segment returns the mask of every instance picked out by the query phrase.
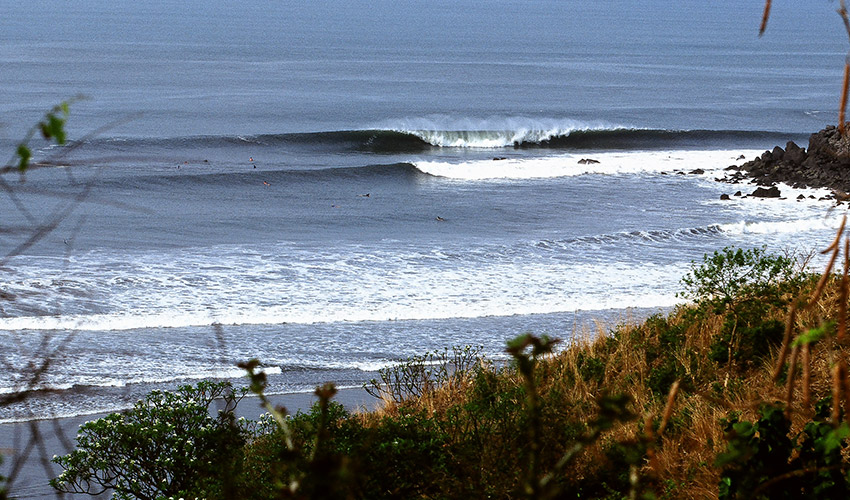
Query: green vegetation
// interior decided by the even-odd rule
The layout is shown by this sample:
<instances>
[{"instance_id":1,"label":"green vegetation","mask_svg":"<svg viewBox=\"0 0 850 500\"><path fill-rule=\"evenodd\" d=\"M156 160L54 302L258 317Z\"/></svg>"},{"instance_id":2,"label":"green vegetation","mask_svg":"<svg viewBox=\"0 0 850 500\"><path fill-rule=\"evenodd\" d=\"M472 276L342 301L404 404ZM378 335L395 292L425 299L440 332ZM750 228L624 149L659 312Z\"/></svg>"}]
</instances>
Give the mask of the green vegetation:
<instances>
[{"instance_id":1,"label":"green vegetation","mask_svg":"<svg viewBox=\"0 0 850 500\"><path fill-rule=\"evenodd\" d=\"M766 254L765 249L741 249L725 248L705 257L702 265L694 268L681 280L686 289L680 296L693 300L696 305L691 314L702 314L710 312L723 318L723 326L711 345L709 356L718 363L754 363L782 341L785 328L784 323L776 319L764 321L771 309L786 306L799 290L806 278L804 274L795 272L795 262L792 258Z\"/></svg>"},{"instance_id":2,"label":"green vegetation","mask_svg":"<svg viewBox=\"0 0 850 500\"><path fill-rule=\"evenodd\" d=\"M772 499L801 499L850 498L850 480L847 460L842 457L842 449L847 446L850 429L845 421L836 427L828 421L829 412L816 414L814 420L807 423L802 431L791 437L791 421L787 418L783 409L773 405L766 405L760 411L758 422L739 421L736 414L724 421L728 442L726 451L717 457L717 465L723 467L719 493L720 499L729 499L742 497ZM821 405L822 411L826 405Z\"/></svg>"},{"instance_id":3,"label":"green vegetation","mask_svg":"<svg viewBox=\"0 0 850 500\"><path fill-rule=\"evenodd\" d=\"M67 139L67 135L65 129L65 125L70 113L70 107L71 101L63 101L45 114L44 118L29 130L25 137L17 146L14 157L7 164L3 170L4 173L12 168L17 169L21 174L29 168L32 155L32 151L29 145L30 140L39 132L45 140L52 141L59 145L64 145Z\"/></svg>"},{"instance_id":4,"label":"green vegetation","mask_svg":"<svg viewBox=\"0 0 850 500\"><path fill-rule=\"evenodd\" d=\"M235 393L230 384L205 381L195 387L183 386L176 393L155 391L124 413L114 413L98 420L86 423L79 430L76 449L67 456L53 458L65 471L50 483L60 492L98 494L111 489L117 499L152 499L172 497L216 498L235 491L230 480L238 475L237 469L249 431L246 425L233 417L233 409L244 394ZM216 418L210 415L212 405L217 402L223 405Z\"/></svg>"},{"instance_id":5,"label":"green vegetation","mask_svg":"<svg viewBox=\"0 0 850 500\"><path fill-rule=\"evenodd\" d=\"M850 382L845 361L848 350L839 324L846 319L848 280L827 270L822 278L801 272L790 258L770 255L763 250L725 249L707 257L682 280L691 303L637 325L624 325L556 351L557 340L525 334L507 343L513 363L501 366L486 360L476 348L461 348L418 356L382 371L366 388L384 403L376 412L350 413L331 399L336 392L330 385L317 389L319 400L309 412L288 416L264 397L266 381L257 361L245 363L253 391L270 412L257 423L236 422L229 407L215 418L207 414L214 391L232 406L238 399L225 384L203 383L196 388L184 387L177 394L155 393L128 412L85 425L78 438L78 450L54 460L66 470L53 484L62 491L87 491L80 485L96 483L115 489L118 498L186 497L272 499L282 498L844 498L850 489L847 411L850 407Z\"/></svg>"}]
</instances>

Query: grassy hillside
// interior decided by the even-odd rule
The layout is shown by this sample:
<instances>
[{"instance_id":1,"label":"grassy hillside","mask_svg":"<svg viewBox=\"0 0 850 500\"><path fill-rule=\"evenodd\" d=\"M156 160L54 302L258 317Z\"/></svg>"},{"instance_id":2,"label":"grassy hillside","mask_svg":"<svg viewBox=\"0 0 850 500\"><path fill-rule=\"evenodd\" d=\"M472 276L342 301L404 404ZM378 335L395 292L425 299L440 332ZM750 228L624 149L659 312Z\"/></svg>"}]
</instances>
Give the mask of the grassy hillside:
<instances>
[{"instance_id":1,"label":"grassy hillside","mask_svg":"<svg viewBox=\"0 0 850 500\"><path fill-rule=\"evenodd\" d=\"M236 422L228 412L210 418L207 404L187 418L180 406L199 401L198 388L185 388L157 414L138 406L109 427L92 422L82 429L75 453L55 459L67 470L54 484L63 491L81 491L97 483L115 488L118 498L196 497L257 498L832 498L850 495L846 412L850 407L846 334L847 277L828 269L822 276L802 272L796 260L755 250L726 249L707 257L682 280L688 304L635 325L621 325L564 343L527 334L508 342L511 364L495 364L470 347L427 354L386 369L366 388L385 402L377 412L350 414L332 401L333 387L319 388L320 400L311 412L288 417L269 405L270 415L259 423ZM132 456L137 446L119 446L126 436L149 432L146 439L161 442L174 426L181 429L148 456ZM256 363L246 363L256 393L261 395L266 382ZM179 453L180 483L161 457ZM127 460L150 461L151 467L128 467ZM152 420L172 426L151 433ZM840 247L838 239L830 249L836 262ZM139 485L144 482L154 485L142 493ZM100 467L110 472L92 476Z\"/></svg>"}]
</instances>

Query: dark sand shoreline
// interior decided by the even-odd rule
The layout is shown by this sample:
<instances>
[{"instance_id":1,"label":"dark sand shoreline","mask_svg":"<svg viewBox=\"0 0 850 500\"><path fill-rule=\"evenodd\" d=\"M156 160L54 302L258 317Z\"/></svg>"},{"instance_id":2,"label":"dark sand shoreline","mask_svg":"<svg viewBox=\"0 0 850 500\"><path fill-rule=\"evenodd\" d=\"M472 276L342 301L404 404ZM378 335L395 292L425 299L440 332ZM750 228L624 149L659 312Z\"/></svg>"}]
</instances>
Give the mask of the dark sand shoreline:
<instances>
[{"instance_id":1,"label":"dark sand shoreline","mask_svg":"<svg viewBox=\"0 0 850 500\"><path fill-rule=\"evenodd\" d=\"M53 455L60 455L68 453L73 445L78 428L85 423L106 416L107 412L70 417L0 424L0 451L4 460L0 472L4 476L11 476L14 468L18 468L15 477L9 486L10 497L21 499L50 499L59 498L48 484L49 479L59 474L61 470L58 466L49 462ZM360 388L339 389L333 400L344 405L349 411L374 410L380 402ZM269 397L273 404L285 406L290 413L306 412L317 399L313 393L292 393L288 394L274 395ZM259 400L254 397L246 397L237 408L237 415L250 419L255 419L265 411L259 405ZM105 494L96 498L109 498L110 494Z\"/></svg>"}]
</instances>

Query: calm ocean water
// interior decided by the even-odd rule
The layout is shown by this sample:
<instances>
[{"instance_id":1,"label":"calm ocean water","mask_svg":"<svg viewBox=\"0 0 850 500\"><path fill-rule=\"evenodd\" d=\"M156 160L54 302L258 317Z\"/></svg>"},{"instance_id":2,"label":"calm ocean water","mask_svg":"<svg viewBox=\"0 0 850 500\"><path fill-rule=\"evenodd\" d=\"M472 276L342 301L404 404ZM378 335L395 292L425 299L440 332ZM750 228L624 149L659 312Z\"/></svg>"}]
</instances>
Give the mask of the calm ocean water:
<instances>
[{"instance_id":1,"label":"calm ocean water","mask_svg":"<svg viewBox=\"0 0 850 500\"><path fill-rule=\"evenodd\" d=\"M505 340L527 331L569 339L599 318L611 325L666 309L678 303L679 279L702 254L730 245L807 250L828 244L839 216L826 202L794 199L819 193L783 188L784 200L719 199L719 195L754 189L715 182L725 167L792 139L805 147L808 134L834 121L847 38L830 2L776 2L767 35L757 38L761 2L660 2L486 1L215 2L155 0L137 3L92 0L0 2L0 149L9 152L46 110L65 98L86 95L71 105L70 147L38 145L35 159L59 166L7 178L17 195L0 198L0 242L4 256L26 242L32 227L61 220L53 232L2 265L0 344L5 369L0 394L21 389L28 361L55 355L37 394L18 406L0 408L0 422L125 408L147 392L210 377L240 379L236 362L259 357L270 376L272 392L306 391L325 381L357 387L379 368L414 354L455 345L481 345L489 356L501 359Z\"/></svg>"}]
</instances>

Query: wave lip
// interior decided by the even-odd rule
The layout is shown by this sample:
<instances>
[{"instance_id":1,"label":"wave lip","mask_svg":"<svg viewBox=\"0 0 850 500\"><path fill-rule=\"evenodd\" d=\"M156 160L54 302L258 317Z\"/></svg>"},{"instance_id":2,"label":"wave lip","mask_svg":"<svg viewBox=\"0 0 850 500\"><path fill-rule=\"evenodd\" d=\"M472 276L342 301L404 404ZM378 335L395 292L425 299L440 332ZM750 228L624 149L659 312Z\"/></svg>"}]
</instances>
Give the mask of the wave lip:
<instances>
[{"instance_id":1,"label":"wave lip","mask_svg":"<svg viewBox=\"0 0 850 500\"><path fill-rule=\"evenodd\" d=\"M566 120L519 118L499 118L479 121L442 119L434 121L418 121L384 129L376 130L416 137L426 144L436 147L493 149L498 148L535 148L609 150L701 148L709 147L716 148L742 143L750 147L759 147L765 143L783 143L789 139L789 134L780 132L735 130L696 130L658 129Z\"/></svg>"},{"instance_id":2,"label":"wave lip","mask_svg":"<svg viewBox=\"0 0 850 500\"><path fill-rule=\"evenodd\" d=\"M494 149L509 147L517 147L530 144L543 145L559 137L568 137L574 130L557 128L551 129L518 128L520 129L498 130L422 130L399 131L419 138L426 143L436 147L453 148Z\"/></svg>"}]
</instances>

